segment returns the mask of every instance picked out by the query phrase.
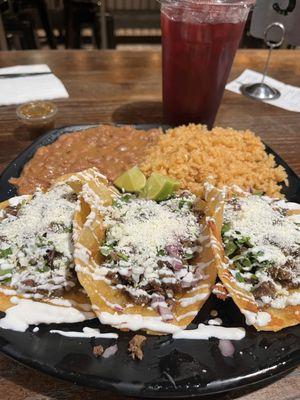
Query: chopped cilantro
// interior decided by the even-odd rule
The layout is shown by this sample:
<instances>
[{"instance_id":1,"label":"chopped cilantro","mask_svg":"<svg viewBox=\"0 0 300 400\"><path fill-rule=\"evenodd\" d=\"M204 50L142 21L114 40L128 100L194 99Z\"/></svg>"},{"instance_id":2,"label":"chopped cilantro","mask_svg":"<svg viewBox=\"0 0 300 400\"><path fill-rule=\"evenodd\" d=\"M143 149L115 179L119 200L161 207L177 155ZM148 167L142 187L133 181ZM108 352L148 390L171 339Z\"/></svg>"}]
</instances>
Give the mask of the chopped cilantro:
<instances>
[{"instance_id":1,"label":"chopped cilantro","mask_svg":"<svg viewBox=\"0 0 300 400\"><path fill-rule=\"evenodd\" d=\"M231 226L230 227L230 223L224 223L222 226L221 234L223 235L230 230Z\"/></svg>"},{"instance_id":2,"label":"chopped cilantro","mask_svg":"<svg viewBox=\"0 0 300 400\"><path fill-rule=\"evenodd\" d=\"M121 203L117 200L113 200L111 205L114 207L119 208L121 208L122 207Z\"/></svg>"},{"instance_id":3,"label":"chopped cilantro","mask_svg":"<svg viewBox=\"0 0 300 400\"><path fill-rule=\"evenodd\" d=\"M228 255L228 257L234 253L236 251L237 247L236 244L232 241L228 241L230 242L226 243L225 248L225 253L227 257Z\"/></svg>"},{"instance_id":4,"label":"chopped cilantro","mask_svg":"<svg viewBox=\"0 0 300 400\"><path fill-rule=\"evenodd\" d=\"M255 254L256 257L261 256L265 255L264 254L264 252L263 251L259 251L256 253Z\"/></svg>"},{"instance_id":5,"label":"chopped cilantro","mask_svg":"<svg viewBox=\"0 0 300 400\"><path fill-rule=\"evenodd\" d=\"M113 250L113 246L111 245L105 245L100 247L100 252L102 255L106 257L109 256L109 255L112 251Z\"/></svg>"},{"instance_id":6,"label":"chopped cilantro","mask_svg":"<svg viewBox=\"0 0 300 400\"><path fill-rule=\"evenodd\" d=\"M125 261L128 261L128 256L124 255L126 254L120 253L118 251L117 255L119 258Z\"/></svg>"},{"instance_id":7,"label":"chopped cilantro","mask_svg":"<svg viewBox=\"0 0 300 400\"><path fill-rule=\"evenodd\" d=\"M264 191L256 190L258 191L253 191L252 194L255 195L259 196L263 196L265 192Z\"/></svg>"},{"instance_id":8,"label":"chopped cilantro","mask_svg":"<svg viewBox=\"0 0 300 400\"><path fill-rule=\"evenodd\" d=\"M242 259L242 265L247 268L251 268L251 262L248 258L244 257L246 258Z\"/></svg>"},{"instance_id":9,"label":"chopped cilantro","mask_svg":"<svg viewBox=\"0 0 300 400\"><path fill-rule=\"evenodd\" d=\"M181 198L178 204L179 209L181 209L186 205L190 208L192 204L192 202L188 200L182 199Z\"/></svg>"},{"instance_id":10,"label":"chopped cilantro","mask_svg":"<svg viewBox=\"0 0 300 400\"><path fill-rule=\"evenodd\" d=\"M9 246L9 248L1 250L0 251L0 258L6 258L10 255L12 254L12 250Z\"/></svg>"},{"instance_id":11,"label":"chopped cilantro","mask_svg":"<svg viewBox=\"0 0 300 400\"><path fill-rule=\"evenodd\" d=\"M241 273L237 272L235 275L236 280L239 282L245 282L245 280L243 276L242 277Z\"/></svg>"},{"instance_id":12,"label":"chopped cilantro","mask_svg":"<svg viewBox=\"0 0 300 400\"><path fill-rule=\"evenodd\" d=\"M233 257L231 257L231 260L235 262L236 261L242 260L244 256L240 254L237 255Z\"/></svg>"},{"instance_id":13,"label":"chopped cilantro","mask_svg":"<svg viewBox=\"0 0 300 400\"><path fill-rule=\"evenodd\" d=\"M8 277L4 279L1 279L1 276L0 279L1 283L4 283L2 282L6 283L11 282L11 277Z\"/></svg>"},{"instance_id":14,"label":"chopped cilantro","mask_svg":"<svg viewBox=\"0 0 300 400\"><path fill-rule=\"evenodd\" d=\"M128 203L131 197L131 195L127 193L123 195L119 197L118 197L112 201L112 206L117 208L121 208L122 207L122 203Z\"/></svg>"},{"instance_id":15,"label":"chopped cilantro","mask_svg":"<svg viewBox=\"0 0 300 400\"><path fill-rule=\"evenodd\" d=\"M238 261L234 263L235 266L238 270L243 271L243 267L241 263Z\"/></svg>"},{"instance_id":16,"label":"chopped cilantro","mask_svg":"<svg viewBox=\"0 0 300 400\"><path fill-rule=\"evenodd\" d=\"M129 194L123 194L125 195L121 196L120 200L126 203L128 203L131 197L131 195Z\"/></svg>"},{"instance_id":17,"label":"chopped cilantro","mask_svg":"<svg viewBox=\"0 0 300 400\"><path fill-rule=\"evenodd\" d=\"M5 269L1 270L0 268L0 277L6 275L7 275L7 274L12 272L12 269Z\"/></svg>"},{"instance_id":18,"label":"chopped cilantro","mask_svg":"<svg viewBox=\"0 0 300 400\"><path fill-rule=\"evenodd\" d=\"M37 235L36 240L36 246L38 247L42 247L44 244L44 239L41 235Z\"/></svg>"},{"instance_id":19,"label":"chopped cilantro","mask_svg":"<svg viewBox=\"0 0 300 400\"><path fill-rule=\"evenodd\" d=\"M53 232L58 233L71 233L72 231L72 227L70 226L66 226L65 224L57 222L51 222L50 227Z\"/></svg>"},{"instance_id":20,"label":"chopped cilantro","mask_svg":"<svg viewBox=\"0 0 300 400\"><path fill-rule=\"evenodd\" d=\"M194 254L189 252L187 252L183 254L183 259L185 260L189 260L193 258L194 256Z\"/></svg>"},{"instance_id":21,"label":"chopped cilantro","mask_svg":"<svg viewBox=\"0 0 300 400\"><path fill-rule=\"evenodd\" d=\"M41 272L48 272L50 269L50 267L46 265L43 266L38 268L38 271Z\"/></svg>"}]
</instances>

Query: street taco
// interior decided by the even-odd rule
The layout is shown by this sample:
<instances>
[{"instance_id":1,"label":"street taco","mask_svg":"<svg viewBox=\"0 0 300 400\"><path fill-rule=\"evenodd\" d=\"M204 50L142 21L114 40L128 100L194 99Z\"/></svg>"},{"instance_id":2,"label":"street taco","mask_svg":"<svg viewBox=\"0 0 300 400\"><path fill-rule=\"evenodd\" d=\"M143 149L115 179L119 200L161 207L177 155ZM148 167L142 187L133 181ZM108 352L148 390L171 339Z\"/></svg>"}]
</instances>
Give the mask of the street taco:
<instances>
[{"instance_id":1,"label":"street taco","mask_svg":"<svg viewBox=\"0 0 300 400\"><path fill-rule=\"evenodd\" d=\"M99 187L90 188L89 200L94 196L94 204L87 203L84 195L80 195L80 208L75 213L74 220L80 232L75 243L75 261L77 274L80 282L90 297L93 308L101 323L110 325L123 330L135 330L142 329L151 334L171 333L184 328L193 320L208 297L216 278L216 268L209 227L203 212L203 204L195 195L186 191L176 192L166 199L158 201L147 199L140 195L129 193L121 193L107 183Z\"/></svg>"},{"instance_id":2,"label":"street taco","mask_svg":"<svg viewBox=\"0 0 300 400\"><path fill-rule=\"evenodd\" d=\"M71 306L83 311L92 311L87 295L79 283L74 269L73 248L73 216L77 205L78 195L87 179L97 179L96 170L89 170L77 174L61 177L46 193L38 189L33 195L14 197L0 204L0 310L5 311L16 303L16 299L29 299L39 302L49 303L61 306ZM94 315L90 312L89 316Z\"/></svg>"},{"instance_id":3,"label":"street taco","mask_svg":"<svg viewBox=\"0 0 300 400\"><path fill-rule=\"evenodd\" d=\"M254 325L257 330L277 331L286 327L298 324L300 320L300 232L299 225L300 205L260 195L239 191L231 194L227 200L220 203L220 207L224 208L220 239L224 245L217 250L218 264L218 275L232 298L246 318L246 322L250 325ZM210 193L217 190L209 188Z\"/></svg>"}]
</instances>

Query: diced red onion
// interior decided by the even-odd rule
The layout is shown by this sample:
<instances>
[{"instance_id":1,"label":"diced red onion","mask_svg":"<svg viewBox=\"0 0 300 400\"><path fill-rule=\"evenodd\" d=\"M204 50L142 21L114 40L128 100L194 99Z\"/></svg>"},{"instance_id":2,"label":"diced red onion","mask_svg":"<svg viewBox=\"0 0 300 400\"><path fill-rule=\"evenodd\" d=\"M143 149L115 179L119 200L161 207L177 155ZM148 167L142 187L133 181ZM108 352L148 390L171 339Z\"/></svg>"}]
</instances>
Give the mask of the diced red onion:
<instances>
[{"instance_id":1,"label":"diced red onion","mask_svg":"<svg viewBox=\"0 0 300 400\"><path fill-rule=\"evenodd\" d=\"M190 288L194 287L198 284L199 280L197 279L195 279L191 281L186 281L182 280L181 283L181 287L184 288Z\"/></svg>"},{"instance_id":2,"label":"diced red onion","mask_svg":"<svg viewBox=\"0 0 300 400\"><path fill-rule=\"evenodd\" d=\"M188 281L182 280L181 283L181 287L184 288L189 288L194 286L197 281Z\"/></svg>"},{"instance_id":3,"label":"diced red onion","mask_svg":"<svg viewBox=\"0 0 300 400\"><path fill-rule=\"evenodd\" d=\"M183 268L183 264L179 261L175 259L171 261L171 265L173 270L178 271L182 269Z\"/></svg>"},{"instance_id":4,"label":"diced red onion","mask_svg":"<svg viewBox=\"0 0 300 400\"><path fill-rule=\"evenodd\" d=\"M179 256L180 249L179 246L175 245L167 245L165 248L166 251L169 256L171 256L175 257Z\"/></svg>"},{"instance_id":5,"label":"diced red onion","mask_svg":"<svg viewBox=\"0 0 300 400\"><path fill-rule=\"evenodd\" d=\"M156 308L157 307L159 303L165 303L165 298L161 295L155 294L152 299L151 302L151 306L152 308Z\"/></svg>"},{"instance_id":6,"label":"diced red onion","mask_svg":"<svg viewBox=\"0 0 300 400\"><path fill-rule=\"evenodd\" d=\"M164 322L165 321L169 321L174 319L174 317L170 310L169 309L167 305L167 303L165 306L161 304L159 304L158 307L158 311Z\"/></svg>"},{"instance_id":7,"label":"diced red onion","mask_svg":"<svg viewBox=\"0 0 300 400\"><path fill-rule=\"evenodd\" d=\"M169 308L166 302L165 303L165 298L161 295L155 295L152 300L151 303L151 307L157 311L160 315L164 321L167 321L175 319Z\"/></svg>"},{"instance_id":8,"label":"diced red onion","mask_svg":"<svg viewBox=\"0 0 300 400\"><path fill-rule=\"evenodd\" d=\"M194 273L195 277L197 280L201 280L204 279L205 275L204 276L202 267L197 267Z\"/></svg>"},{"instance_id":9,"label":"diced red onion","mask_svg":"<svg viewBox=\"0 0 300 400\"><path fill-rule=\"evenodd\" d=\"M108 358L114 355L118 350L118 347L116 343L115 345L109 346L111 347L106 348L102 355L103 358Z\"/></svg>"},{"instance_id":10,"label":"diced red onion","mask_svg":"<svg viewBox=\"0 0 300 400\"><path fill-rule=\"evenodd\" d=\"M235 351L235 349L231 341L229 340L222 339L221 341L220 339L218 346L222 355L225 357L232 357Z\"/></svg>"},{"instance_id":11,"label":"diced red onion","mask_svg":"<svg viewBox=\"0 0 300 400\"><path fill-rule=\"evenodd\" d=\"M123 307L117 304L115 304L114 307L115 310L118 311L123 311Z\"/></svg>"}]
</instances>

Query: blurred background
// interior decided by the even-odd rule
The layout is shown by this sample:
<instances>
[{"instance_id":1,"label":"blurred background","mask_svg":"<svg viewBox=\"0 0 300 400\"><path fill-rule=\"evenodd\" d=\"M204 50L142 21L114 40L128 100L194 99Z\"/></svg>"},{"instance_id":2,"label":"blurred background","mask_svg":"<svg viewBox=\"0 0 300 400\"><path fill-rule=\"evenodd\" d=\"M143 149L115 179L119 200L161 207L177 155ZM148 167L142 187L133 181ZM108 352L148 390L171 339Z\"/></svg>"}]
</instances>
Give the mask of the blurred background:
<instances>
[{"instance_id":1,"label":"blurred background","mask_svg":"<svg viewBox=\"0 0 300 400\"><path fill-rule=\"evenodd\" d=\"M92 49L97 48L143 50L160 48L161 35L160 26L160 6L156 0L24 0L0 0L0 50L53 49ZM268 15L274 15L281 19L289 16L294 10L296 6L296 0L282 0L278 1L258 0L257 3L260 7L259 14L250 12L240 47L245 48L262 48L266 46L259 34L254 37L252 33L254 24L262 25ZM286 41L283 47L294 48L294 44Z\"/></svg>"}]
</instances>

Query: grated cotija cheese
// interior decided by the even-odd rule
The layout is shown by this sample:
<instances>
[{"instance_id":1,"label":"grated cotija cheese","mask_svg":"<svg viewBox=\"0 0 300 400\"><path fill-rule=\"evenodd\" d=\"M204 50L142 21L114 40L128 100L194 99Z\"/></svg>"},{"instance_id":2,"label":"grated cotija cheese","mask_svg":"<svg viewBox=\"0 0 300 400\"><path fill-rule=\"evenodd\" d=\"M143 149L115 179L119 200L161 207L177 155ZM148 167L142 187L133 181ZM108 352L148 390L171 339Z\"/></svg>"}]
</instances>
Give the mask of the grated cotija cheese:
<instances>
[{"instance_id":1,"label":"grated cotija cheese","mask_svg":"<svg viewBox=\"0 0 300 400\"><path fill-rule=\"evenodd\" d=\"M289 203L282 200L278 201L265 196L247 195L243 197L237 197L227 201L224 211L222 235L226 254L229 258L229 267L239 286L253 293L260 306L267 304L275 308L283 308L291 303L300 304L300 296L290 295L289 289L300 289L300 229L297 223L286 215Z\"/></svg>"},{"instance_id":2,"label":"grated cotija cheese","mask_svg":"<svg viewBox=\"0 0 300 400\"><path fill-rule=\"evenodd\" d=\"M157 306L166 307L166 300L172 299L175 292L181 291L191 287L202 278L198 267L189 263L200 250L200 243L201 227L199 222L200 216L193 208L196 198L191 192L184 192L165 201L159 202L137 198L133 195L126 194L117 198L111 207L102 207L101 211L104 217L104 224L106 231L105 240L100 251L106 257L99 270L105 270L106 276L110 279L112 284L125 291L128 296L138 303L146 304L151 303L153 307Z\"/></svg>"},{"instance_id":3,"label":"grated cotija cheese","mask_svg":"<svg viewBox=\"0 0 300 400\"><path fill-rule=\"evenodd\" d=\"M11 287L21 294L28 293L44 295L52 294L64 289L69 289L75 285L75 278L72 270L73 266L72 221L76 205L77 196L68 185L59 185L44 193L38 189L31 199L24 199L20 201L10 201L8 207L3 210L0 222L0 283Z\"/></svg>"}]
</instances>

